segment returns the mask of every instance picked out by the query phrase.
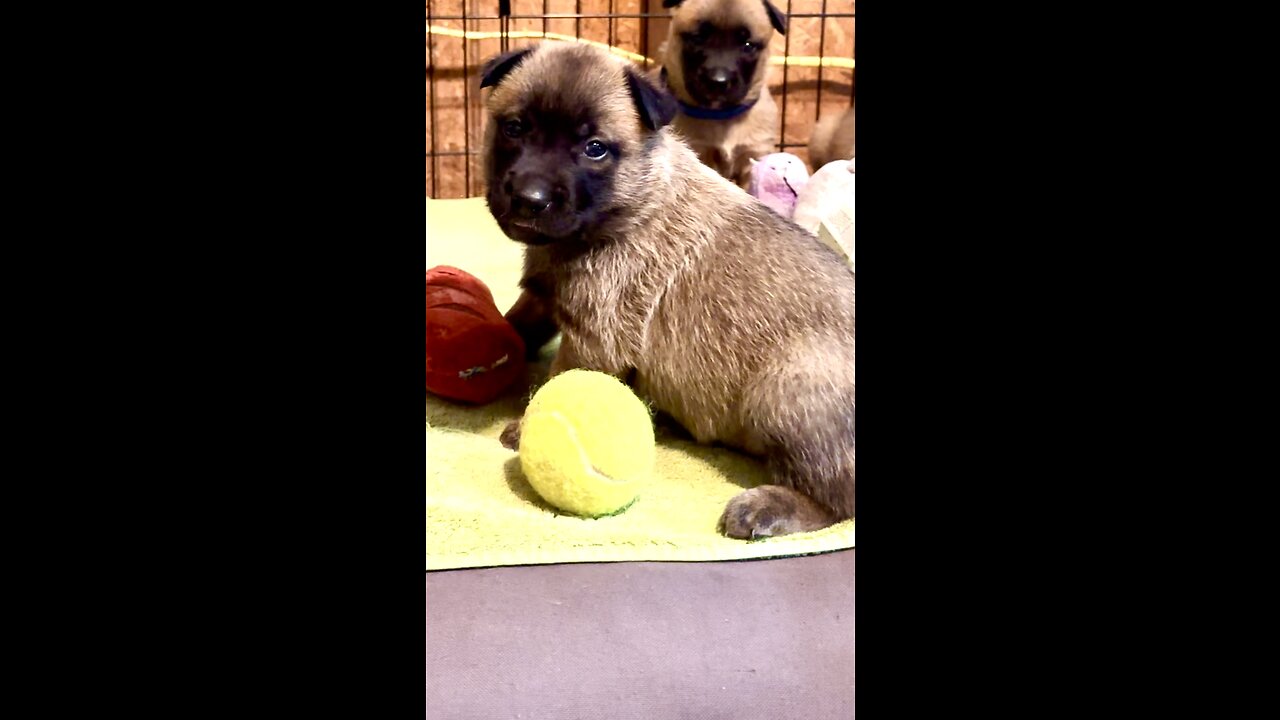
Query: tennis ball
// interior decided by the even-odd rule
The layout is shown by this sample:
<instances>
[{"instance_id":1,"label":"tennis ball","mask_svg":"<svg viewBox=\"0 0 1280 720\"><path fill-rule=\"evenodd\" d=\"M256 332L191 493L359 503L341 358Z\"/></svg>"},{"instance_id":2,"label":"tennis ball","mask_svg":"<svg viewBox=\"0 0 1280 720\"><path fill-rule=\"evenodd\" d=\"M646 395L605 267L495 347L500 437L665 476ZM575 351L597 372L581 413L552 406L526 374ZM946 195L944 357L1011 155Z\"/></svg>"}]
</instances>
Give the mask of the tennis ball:
<instances>
[{"instance_id":1,"label":"tennis ball","mask_svg":"<svg viewBox=\"0 0 1280 720\"><path fill-rule=\"evenodd\" d=\"M570 370L550 379L533 397L523 419L520 440L520 462L526 478L541 497L555 507L576 515L594 518L618 513L630 506L639 495L640 486L651 476L655 459L655 438L650 412L629 387L610 375L592 371Z\"/></svg>"}]
</instances>

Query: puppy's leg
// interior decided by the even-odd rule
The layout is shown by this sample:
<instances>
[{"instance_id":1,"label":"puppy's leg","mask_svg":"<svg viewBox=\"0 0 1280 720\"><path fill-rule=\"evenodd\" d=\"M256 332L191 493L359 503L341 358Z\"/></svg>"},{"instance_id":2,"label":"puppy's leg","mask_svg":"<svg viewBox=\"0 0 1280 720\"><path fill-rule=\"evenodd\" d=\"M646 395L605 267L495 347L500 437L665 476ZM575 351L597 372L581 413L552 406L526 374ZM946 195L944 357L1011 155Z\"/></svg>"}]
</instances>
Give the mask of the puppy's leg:
<instances>
[{"instance_id":1,"label":"puppy's leg","mask_svg":"<svg viewBox=\"0 0 1280 720\"><path fill-rule=\"evenodd\" d=\"M838 369L834 372L818 363L768 378L749 391L744 409L748 425L765 446L773 484L742 492L730 502L721 520L721 532L733 538L750 539L817 530L855 516L856 476L856 421L855 392L851 376Z\"/></svg>"},{"instance_id":2,"label":"puppy's leg","mask_svg":"<svg viewBox=\"0 0 1280 720\"><path fill-rule=\"evenodd\" d=\"M751 540L802 532L814 531L830 526L836 521L832 513L804 494L791 488L778 485L764 485L740 494L729 503L719 523L719 531L730 538Z\"/></svg>"},{"instance_id":3,"label":"puppy's leg","mask_svg":"<svg viewBox=\"0 0 1280 720\"><path fill-rule=\"evenodd\" d=\"M566 336L561 338L561 343L557 353L550 366L548 379L569 370L581 367L581 363L575 348L574 342Z\"/></svg>"},{"instance_id":4,"label":"puppy's leg","mask_svg":"<svg viewBox=\"0 0 1280 720\"><path fill-rule=\"evenodd\" d=\"M768 152L759 154L747 146L739 145L734 149L732 166L727 177L745 190L749 190L752 178L752 167L751 160L763 158Z\"/></svg>"},{"instance_id":5,"label":"puppy's leg","mask_svg":"<svg viewBox=\"0 0 1280 720\"><path fill-rule=\"evenodd\" d=\"M721 519L720 529L727 536L740 539L754 539L818 530L854 516L855 483L853 449L849 448L846 452L827 443L814 444L811 440L799 439L790 447L777 447L771 450L769 463L773 485L762 486L743 492L730 501ZM822 454L829 450L835 453L834 458Z\"/></svg>"},{"instance_id":6,"label":"puppy's leg","mask_svg":"<svg viewBox=\"0 0 1280 720\"><path fill-rule=\"evenodd\" d=\"M531 359L537 357L541 349L554 337L558 330L552 315L552 305L550 299L525 289L504 318L510 322L525 343L526 355Z\"/></svg>"},{"instance_id":7,"label":"puppy's leg","mask_svg":"<svg viewBox=\"0 0 1280 720\"><path fill-rule=\"evenodd\" d=\"M501 434L499 439L502 446L510 450L519 451L522 422L521 418L508 424Z\"/></svg>"},{"instance_id":8,"label":"puppy's leg","mask_svg":"<svg viewBox=\"0 0 1280 720\"><path fill-rule=\"evenodd\" d=\"M732 159L726 155L724 151L718 146L705 146L696 149L700 161L705 165L711 168L723 177L730 178L733 169L732 164Z\"/></svg>"},{"instance_id":9,"label":"puppy's leg","mask_svg":"<svg viewBox=\"0 0 1280 720\"><path fill-rule=\"evenodd\" d=\"M753 171L752 160L759 160L777 151L774 145L752 145L740 144L734 147L732 155L732 164L730 174L726 176L744 189L749 190Z\"/></svg>"},{"instance_id":10,"label":"puppy's leg","mask_svg":"<svg viewBox=\"0 0 1280 720\"><path fill-rule=\"evenodd\" d=\"M556 356L553 360L549 372L548 380L563 372L578 367L579 361L572 342L569 337L562 337L561 344ZM500 437L501 444L508 449L518 451L519 447L521 427L523 418L512 422L505 428Z\"/></svg>"}]
</instances>

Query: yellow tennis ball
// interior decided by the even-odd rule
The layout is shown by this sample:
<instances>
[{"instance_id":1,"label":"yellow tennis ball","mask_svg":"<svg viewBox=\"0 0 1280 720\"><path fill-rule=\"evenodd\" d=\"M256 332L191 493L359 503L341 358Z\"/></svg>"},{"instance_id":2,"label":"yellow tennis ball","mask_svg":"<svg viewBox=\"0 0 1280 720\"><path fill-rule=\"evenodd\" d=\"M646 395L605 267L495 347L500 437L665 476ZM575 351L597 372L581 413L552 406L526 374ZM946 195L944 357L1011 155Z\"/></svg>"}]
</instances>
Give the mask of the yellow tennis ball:
<instances>
[{"instance_id":1,"label":"yellow tennis ball","mask_svg":"<svg viewBox=\"0 0 1280 720\"><path fill-rule=\"evenodd\" d=\"M535 393L523 419L520 440L520 458L525 477L542 498L559 509L587 518L616 514L630 506L638 497L641 485L651 477L655 459L655 441L653 423L649 411L629 387L610 375L586 370L570 370L554 377Z\"/></svg>"}]
</instances>

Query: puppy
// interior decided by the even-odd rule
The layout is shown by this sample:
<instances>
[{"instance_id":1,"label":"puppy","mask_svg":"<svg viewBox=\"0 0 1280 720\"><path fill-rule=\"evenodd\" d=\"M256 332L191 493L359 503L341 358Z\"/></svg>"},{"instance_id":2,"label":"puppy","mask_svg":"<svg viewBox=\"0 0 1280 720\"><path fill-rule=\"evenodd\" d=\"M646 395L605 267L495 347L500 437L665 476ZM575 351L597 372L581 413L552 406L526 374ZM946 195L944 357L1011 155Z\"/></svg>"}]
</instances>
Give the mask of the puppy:
<instances>
[{"instance_id":1,"label":"puppy","mask_svg":"<svg viewBox=\"0 0 1280 720\"><path fill-rule=\"evenodd\" d=\"M679 102L680 111L674 124L703 162L745 189L750 181L751 161L777 151L779 111L765 84L773 32L787 33L786 16L766 0L664 0L664 8L674 8L670 32L661 52L661 77Z\"/></svg>"},{"instance_id":2,"label":"puppy","mask_svg":"<svg viewBox=\"0 0 1280 720\"><path fill-rule=\"evenodd\" d=\"M576 367L606 372L628 381L640 396L687 429L698 442L726 444L767 460L773 484L745 491L730 502L720 522L724 534L747 539L820 529L855 514L855 276L832 251L705 166L669 126L677 114L674 100L632 66L588 45L545 44L496 58L485 66L482 87L491 87L484 152L488 206L505 234L525 245L524 296L506 316L533 347L540 347L557 326L563 335L551 375ZM504 432L504 445L518 445L518 424Z\"/></svg>"},{"instance_id":3,"label":"puppy","mask_svg":"<svg viewBox=\"0 0 1280 720\"><path fill-rule=\"evenodd\" d=\"M840 160L849 160L855 158L855 133L856 113L854 107L850 107L844 114L823 117L815 126L809 147L811 163L815 172L828 163Z\"/></svg>"}]
</instances>

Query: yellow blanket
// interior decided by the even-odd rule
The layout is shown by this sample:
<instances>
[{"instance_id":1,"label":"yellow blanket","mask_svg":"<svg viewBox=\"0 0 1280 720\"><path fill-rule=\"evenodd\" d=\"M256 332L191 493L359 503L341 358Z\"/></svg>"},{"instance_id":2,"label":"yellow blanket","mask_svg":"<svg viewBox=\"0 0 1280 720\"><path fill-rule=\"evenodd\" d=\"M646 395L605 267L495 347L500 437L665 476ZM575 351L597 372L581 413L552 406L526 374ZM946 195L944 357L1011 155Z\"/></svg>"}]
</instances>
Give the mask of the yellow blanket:
<instances>
[{"instance_id":1,"label":"yellow blanket","mask_svg":"<svg viewBox=\"0 0 1280 720\"><path fill-rule=\"evenodd\" d=\"M655 476L632 507L616 516L592 520L559 514L541 501L521 473L517 454L502 447L497 438L506 425L520 416L532 389L544 380L554 343L530 369L528 381L495 403L479 408L466 407L426 395L426 570L580 562L736 560L810 554L851 548L856 539L852 520L818 532L750 542L726 539L715 528L725 505L736 494L767 480L763 467L754 460L725 449L708 448L659 432ZM506 311L518 296L521 247L503 236L480 199L426 201L427 267L451 264L475 275L488 284L500 310Z\"/></svg>"}]
</instances>

